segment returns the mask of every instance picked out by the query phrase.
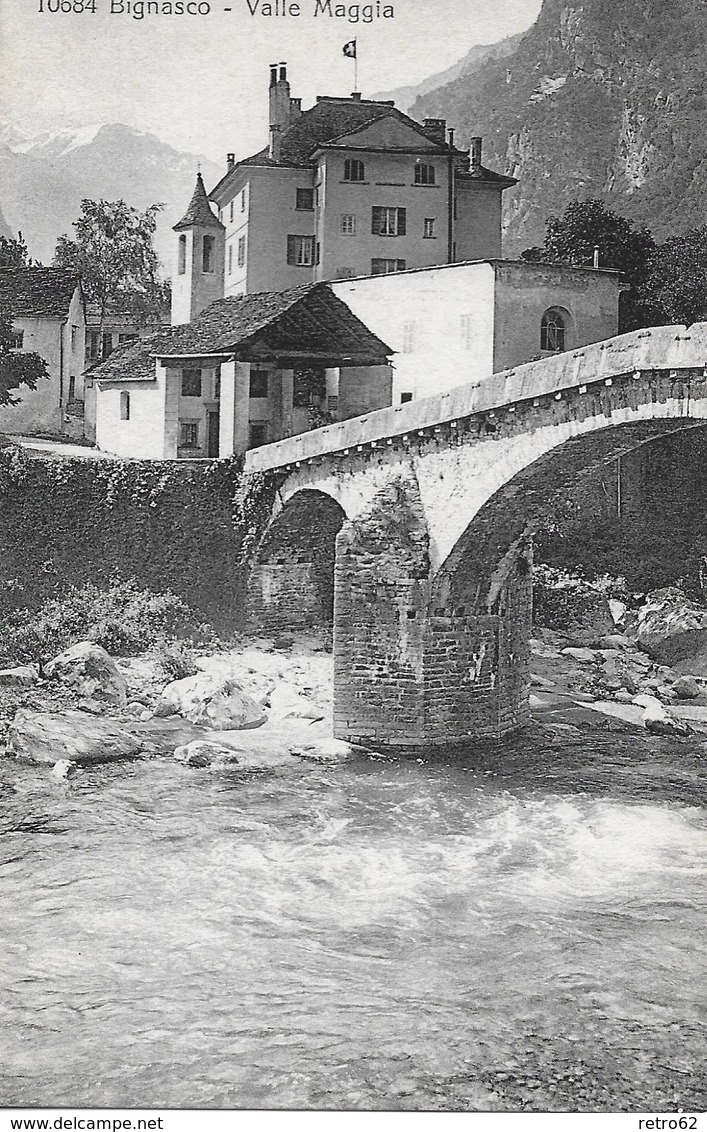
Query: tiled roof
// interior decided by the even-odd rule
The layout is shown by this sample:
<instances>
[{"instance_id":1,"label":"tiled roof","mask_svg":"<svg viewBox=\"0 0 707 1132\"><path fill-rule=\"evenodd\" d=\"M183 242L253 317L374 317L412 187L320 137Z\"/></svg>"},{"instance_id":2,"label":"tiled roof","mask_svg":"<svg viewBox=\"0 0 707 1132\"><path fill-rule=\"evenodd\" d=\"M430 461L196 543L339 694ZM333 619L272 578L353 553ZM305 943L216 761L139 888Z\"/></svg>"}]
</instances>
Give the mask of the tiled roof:
<instances>
[{"instance_id":1,"label":"tiled roof","mask_svg":"<svg viewBox=\"0 0 707 1132\"><path fill-rule=\"evenodd\" d=\"M224 227L211 210L200 171L197 175L195 188L188 208L184 216L172 229L176 231L196 225L220 229Z\"/></svg>"},{"instance_id":2,"label":"tiled roof","mask_svg":"<svg viewBox=\"0 0 707 1132\"><path fill-rule=\"evenodd\" d=\"M79 282L79 274L69 269L59 268L30 267L26 268L0 268L0 312L17 317L32 317L65 318L68 314L70 305Z\"/></svg>"},{"instance_id":3,"label":"tiled roof","mask_svg":"<svg viewBox=\"0 0 707 1132\"><path fill-rule=\"evenodd\" d=\"M271 292L224 298L213 303L194 322L176 328L151 350L159 358L182 357L216 354L236 355L244 359L253 356L286 356L288 352L323 354L345 361L355 357L374 358L382 363L393 351L364 325L325 283L314 283L284 292Z\"/></svg>"},{"instance_id":4,"label":"tiled roof","mask_svg":"<svg viewBox=\"0 0 707 1132\"><path fill-rule=\"evenodd\" d=\"M106 360L94 365L87 370L93 379L100 381L154 381L156 376L155 371L155 351L162 346L178 328L170 328L136 340L114 350Z\"/></svg>"},{"instance_id":5,"label":"tiled roof","mask_svg":"<svg viewBox=\"0 0 707 1132\"><path fill-rule=\"evenodd\" d=\"M303 112L282 135L279 160L270 159L268 147L242 160L218 184L211 193L212 197L222 188L240 166L264 165L308 166L312 155L319 146L333 143L338 139L383 118L392 117L416 131L430 141L420 124L389 103L366 100L320 98L314 106ZM448 153L458 152L445 142L434 143L437 151Z\"/></svg>"}]
</instances>

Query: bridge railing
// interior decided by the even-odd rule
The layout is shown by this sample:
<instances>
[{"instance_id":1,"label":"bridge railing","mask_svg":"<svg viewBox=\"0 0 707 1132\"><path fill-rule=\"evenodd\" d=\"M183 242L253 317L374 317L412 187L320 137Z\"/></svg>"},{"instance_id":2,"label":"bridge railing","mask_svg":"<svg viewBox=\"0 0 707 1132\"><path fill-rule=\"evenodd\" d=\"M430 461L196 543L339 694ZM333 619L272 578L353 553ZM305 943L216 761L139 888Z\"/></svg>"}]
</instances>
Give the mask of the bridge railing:
<instances>
[{"instance_id":1,"label":"bridge railing","mask_svg":"<svg viewBox=\"0 0 707 1132\"><path fill-rule=\"evenodd\" d=\"M330 453L341 452L508 406L644 370L673 370L703 368L707 363L707 323L696 323L689 328L673 325L644 329L531 362L495 374L479 382L463 384L439 395L376 411L278 441L249 451L246 455L245 468L250 471L265 471L294 465Z\"/></svg>"}]
</instances>

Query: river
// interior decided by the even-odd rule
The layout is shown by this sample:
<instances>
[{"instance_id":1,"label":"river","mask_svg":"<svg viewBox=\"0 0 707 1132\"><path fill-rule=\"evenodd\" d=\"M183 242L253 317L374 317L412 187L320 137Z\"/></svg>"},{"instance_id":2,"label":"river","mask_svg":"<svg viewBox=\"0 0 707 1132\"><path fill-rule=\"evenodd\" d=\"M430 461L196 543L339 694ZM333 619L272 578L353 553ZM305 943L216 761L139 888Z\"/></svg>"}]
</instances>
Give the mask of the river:
<instances>
[{"instance_id":1,"label":"river","mask_svg":"<svg viewBox=\"0 0 707 1132\"><path fill-rule=\"evenodd\" d=\"M165 760L97 766L66 782L53 781L45 769L0 763L3 957L0 1102L7 1106L413 1109L520 1111L694 1110L707 1107L707 966L704 946L707 858L705 752L668 742L569 732L566 742L530 736L502 755L478 754L467 767L452 759L422 762L361 758L331 767L304 765L262 773L186 768Z\"/></svg>"}]
</instances>

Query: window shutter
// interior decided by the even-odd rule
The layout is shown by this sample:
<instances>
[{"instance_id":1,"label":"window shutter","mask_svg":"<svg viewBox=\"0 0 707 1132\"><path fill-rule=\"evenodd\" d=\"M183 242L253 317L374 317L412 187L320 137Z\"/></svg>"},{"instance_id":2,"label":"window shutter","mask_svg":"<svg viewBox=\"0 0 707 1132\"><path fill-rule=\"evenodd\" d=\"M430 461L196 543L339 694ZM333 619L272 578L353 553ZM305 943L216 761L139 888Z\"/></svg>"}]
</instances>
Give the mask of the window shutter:
<instances>
[{"instance_id":1,"label":"window shutter","mask_svg":"<svg viewBox=\"0 0 707 1132\"><path fill-rule=\"evenodd\" d=\"M287 240L287 260L288 264L296 264L296 237L292 235L288 235Z\"/></svg>"},{"instance_id":2,"label":"window shutter","mask_svg":"<svg viewBox=\"0 0 707 1132\"><path fill-rule=\"evenodd\" d=\"M372 234L376 235L380 235L381 229L381 217L382 209L378 206L374 206L372 209Z\"/></svg>"},{"instance_id":3,"label":"window shutter","mask_svg":"<svg viewBox=\"0 0 707 1132\"><path fill-rule=\"evenodd\" d=\"M398 217L397 232L399 236L406 236L406 208L398 208Z\"/></svg>"}]
</instances>

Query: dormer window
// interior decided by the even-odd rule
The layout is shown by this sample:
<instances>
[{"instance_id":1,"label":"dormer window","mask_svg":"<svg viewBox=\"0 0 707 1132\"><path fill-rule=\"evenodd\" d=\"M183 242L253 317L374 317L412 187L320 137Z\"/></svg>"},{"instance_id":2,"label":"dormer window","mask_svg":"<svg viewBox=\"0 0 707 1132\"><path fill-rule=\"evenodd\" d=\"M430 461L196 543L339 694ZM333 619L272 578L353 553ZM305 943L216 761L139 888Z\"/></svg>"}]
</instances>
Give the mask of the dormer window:
<instances>
[{"instance_id":1,"label":"dormer window","mask_svg":"<svg viewBox=\"0 0 707 1132\"><path fill-rule=\"evenodd\" d=\"M353 182L363 182L365 178L365 167L363 161L355 159L346 159L344 163L344 181Z\"/></svg>"},{"instance_id":2,"label":"dormer window","mask_svg":"<svg viewBox=\"0 0 707 1132\"><path fill-rule=\"evenodd\" d=\"M435 185L435 167L434 165L417 162L414 168L414 183L417 185Z\"/></svg>"},{"instance_id":3,"label":"dormer window","mask_svg":"<svg viewBox=\"0 0 707 1132\"><path fill-rule=\"evenodd\" d=\"M215 253L215 237L210 235L204 235L203 240L203 250L202 269L203 273L213 273L215 269L214 265Z\"/></svg>"},{"instance_id":4,"label":"dormer window","mask_svg":"<svg viewBox=\"0 0 707 1132\"><path fill-rule=\"evenodd\" d=\"M566 317L563 312L555 308L550 308L543 315L541 321L541 341L540 346L541 350L549 352L560 352L565 350L567 322Z\"/></svg>"}]
</instances>

